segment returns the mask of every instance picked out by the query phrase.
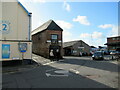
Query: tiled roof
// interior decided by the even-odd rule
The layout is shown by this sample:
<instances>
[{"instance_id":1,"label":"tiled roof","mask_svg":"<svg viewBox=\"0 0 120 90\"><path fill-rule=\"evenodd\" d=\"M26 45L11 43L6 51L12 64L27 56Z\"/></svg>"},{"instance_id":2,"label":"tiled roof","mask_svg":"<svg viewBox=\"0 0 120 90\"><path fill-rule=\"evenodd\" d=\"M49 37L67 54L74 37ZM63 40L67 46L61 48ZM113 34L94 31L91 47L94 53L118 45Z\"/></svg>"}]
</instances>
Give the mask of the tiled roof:
<instances>
[{"instance_id":1,"label":"tiled roof","mask_svg":"<svg viewBox=\"0 0 120 90\"><path fill-rule=\"evenodd\" d=\"M32 30L32 35L33 35L39 32L46 30L58 30L63 31L63 29L56 24L53 20L50 20L48 21L33 31Z\"/></svg>"},{"instance_id":2,"label":"tiled roof","mask_svg":"<svg viewBox=\"0 0 120 90\"><path fill-rule=\"evenodd\" d=\"M73 41L65 42L63 44L63 48L72 46L76 43L82 41L80 40L75 40L77 41Z\"/></svg>"}]
</instances>

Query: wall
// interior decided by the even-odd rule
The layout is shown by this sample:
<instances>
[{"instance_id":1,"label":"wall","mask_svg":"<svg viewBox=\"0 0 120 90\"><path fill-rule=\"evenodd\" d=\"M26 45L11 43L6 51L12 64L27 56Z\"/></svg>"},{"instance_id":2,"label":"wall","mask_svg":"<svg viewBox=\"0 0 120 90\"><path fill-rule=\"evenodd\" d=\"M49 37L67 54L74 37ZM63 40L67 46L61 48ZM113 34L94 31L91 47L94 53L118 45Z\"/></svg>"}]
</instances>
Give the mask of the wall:
<instances>
[{"instance_id":1,"label":"wall","mask_svg":"<svg viewBox=\"0 0 120 90\"><path fill-rule=\"evenodd\" d=\"M120 37L114 37L110 38L107 38L107 42L110 43L120 42ZM115 40L112 39L115 38Z\"/></svg>"},{"instance_id":2,"label":"wall","mask_svg":"<svg viewBox=\"0 0 120 90\"><path fill-rule=\"evenodd\" d=\"M23 59L31 59L32 57L31 58L32 54L32 48L31 50L32 43L29 39L30 34L29 33L29 17L27 12L26 14L26 11L19 5L21 4L17 4L19 3L15 1L17 0L14 1L16 2L2 2L2 19L0 21L2 23L7 23L8 27L7 25L7 31L3 33L1 31L0 33L2 33L2 38L0 39L1 44L10 44L10 58L8 59L1 59L5 61L6 60L12 60L13 58L22 59L22 54L19 50L18 45L19 42L23 43L27 43L27 52L25 52L23 57L25 58Z\"/></svg>"},{"instance_id":3,"label":"wall","mask_svg":"<svg viewBox=\"0 0 120 90\"><path fill-rule=\"evenodd\" d=\"M15 59L15 60L22 60L22 59L31 59L32 51L31 51L31 46L32 45L31 42L24 42L24 43L27 43L28 47L27 47L27 51L25 53L24 52L22 57L22 53L19 51L19 48L18 48L18 42L4 42L3 40L2 44L10 44L10 58L9 59L4 59L5 62L6 60L14 60ZM22 42L21 42L22 43ZM22 58L23 57L23 58Z\"/></svg>"},{"instance_id":4,"label":"wall","mask_svg":"<svg viewBox=\"0 0 120 90\"><path fill-rule=\"evenodd\" d=\"M29 17L25 10L23 8L22 9L20 5L18 5L18 19L17 17L18 21L18 29L17 27L18 31L17 35L18 33L17 37L18 35L18 40L29 40Z\"/></svg>"},{"instance_id":5,"label":"wall","mask_svg":"<svg viewBox=\"0 0 120 90\"><path fill-rule=\"evenodd\" d=\"M25 11L18 3L19 2L3 2L2 6L3 8L2 7L3 12L2 15L3 15L2 19L3 21L7 21L9 24L10 22L9 27L9 31L3 35L3 40L6 40L4 39L9 40L28 40L29 34L28 35L29 26L28 28L29 24L29 17L27 13Z\"/></svg>"},{"instance_id":6,"label":"wall","mask_svg":"<svg viewBox=\"0 0 120 90\"><path fill-rule=\"evenodd\" d=\"M64 53L63 52L63 42L62 31L58 30L47 30L47 40L50 40L51 38L51 34L57 34L58 36L58 45L61 46L61 52L60 50L61 54L61 58L62 57ZM48 47L52 44L50 43L46 44L48 45Z\"/></svg>"},{"instance_id":7,"label":"wall","mask_svg":"<svg viewBox=\"0 0 120 90\"><path fill-rule=\"evenodd\" d=\"M7 39L11 40L15 40L19 37L17 37L17 31L18 33L17 28L18 25L17 18L18 13L17 15L18 11L18 5L17 4L19 3L15 2L2 2L2 21L7 21L7 23L9 23L8 31L7 32L3 34L2 39L3 40L9 40Z\"/></svg>"},{"instance_id":8,"label":"wall","mask_svg":"<svg viewBox=\"0 0 120 90\"><path fill-rule=\"evenodd\" d=\"M72 55L77 55L78 57L79 53L80 52L82 52L80 51L85 52L89 54L90 54L90 46L89 46L85 43L81 41L77 42L77 43L73 45L73 49L77 52ZM85 47L83 48L78 48L80 47ZM82 50L81 51L81 49L82 49Z\"/></svg>"},{"instance_id":9,"label":"wall","mask_svg":"<svg viewBox=\"0 0 120 90\"><path fill-rule=\"evenodd\" d=\"M60 43L59 41L59 47L60 46L62 46L62 37L62 31L56 31L50 30L47 30L43 31L39 33L32 35L33 48L32 49L33 53L38 54L45 57L49 58L49 46L51 45L51 41L50 43L51 40L50 41L51 38L51 34L58 34L59 36L59 40L60 42L61 41ZM64 53L62 51L62 47L61 49L61 53Z\"/></svg>"},{"instance_id":10,"label":"wall","mask_svg":"<svg viewBox=\"0 0 120 90\"><path fill-rule=\"evenodd\" d=\"M109 45L109 43L113 43L120 42L120 37L110 37L112 38L107 38L108 48L108 50L117 50L115 49L120 48L120 46L116 44L112 45ZM113 40L113 38L114 38L114 39Z\"/></svg>"},{"instance_id":11,"label":"wall","mask_svg":"<svg viewBox=\"0 0 120 90\"><path fill-rule=\"evenodd\" d=\"M48 49L46 42L47 44L46 31L43 31L45 32L34 34L36 35L32 35L32 41L33 45L32 49L33 53L40 54L38 55L43 55L44 57L48 56L46 55L48 51L47 47Z\"/></svg>"}]
</instances>

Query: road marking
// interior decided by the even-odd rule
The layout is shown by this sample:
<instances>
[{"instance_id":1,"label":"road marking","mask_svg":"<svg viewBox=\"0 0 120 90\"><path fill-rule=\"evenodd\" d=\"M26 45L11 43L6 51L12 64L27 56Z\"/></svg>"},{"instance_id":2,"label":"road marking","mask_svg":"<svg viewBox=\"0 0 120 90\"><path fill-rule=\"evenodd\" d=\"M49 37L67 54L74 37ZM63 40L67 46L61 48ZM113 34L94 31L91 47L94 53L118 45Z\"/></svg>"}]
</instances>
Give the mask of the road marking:
<instances>
[{"instance_id":1,"label":"road marking","mask_svg":"<svg viewBox=\"0 0 120 90\"><path fill-rule=\"evenodd\" d=\"M52 76L57 77L67 77L69 76L64 74L62 75L54 75L56 74L52 75L50 73L46 73L47 78L48 77Z\"/></svg>"},{"instance_id":2,"label":"road marking","mask_svg":"<svg viewBox=\"0 0 120 90\"><path fill-rule=\"evenodd\" d=\"M33 57L33 59L38 59L38 57Z\"/></svg>"},{"instance_id":3,"label":"road marking","mask_svg":"<svg viewBox=\"0 0 120 90\"><path fill-rule=\"evenodd\" d=\"M51 62L43 64L44 65L48 65L56 62L54 61L55 62Z\"/></svg>"},{"instance_id":4,"label":"road marking","mask_svg":"<svg viewBox=\"0 0 120 90\"><path fill-rule=\"evenodd\" d=\"M73 73L79 74L80 72L74 69L70 69L70 71L75 72Z\"/></svg>"},{"instance_id":5,"label":"road marking","mask_svg":"<svg viewBox=\"0 0 120 90\"><path fill-rule=\"evenodd\" d=\"M56 77L65 77L69 76L69 71L68 70L56 69L49 69L51 70L46 70L46 75L47 77L51 76Z\"/></svg>"}]
</instances>

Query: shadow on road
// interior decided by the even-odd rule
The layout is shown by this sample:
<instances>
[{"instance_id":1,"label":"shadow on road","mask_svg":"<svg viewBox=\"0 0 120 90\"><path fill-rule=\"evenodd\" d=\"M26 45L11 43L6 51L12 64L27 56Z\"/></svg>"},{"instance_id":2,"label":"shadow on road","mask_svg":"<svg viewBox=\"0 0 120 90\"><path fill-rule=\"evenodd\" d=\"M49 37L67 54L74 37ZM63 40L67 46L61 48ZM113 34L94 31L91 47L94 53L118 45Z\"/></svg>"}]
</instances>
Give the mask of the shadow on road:
<instances>
[{"instance_id":1,"label":"shadow on road","mask_svg":"<svg viewBox=\"0 0 120 90\"><path fill-rule=\"evenodd\" d=\"M66 59L66 57L60 62L65 63L72 64L84 66L88 67L93 68L104 70L114 72L118 72L118 65L116 64L105 61L99 61L101 60L98 61L91 60L89 59L90 60L86 59L81 58L83 59L73 58L69 58L67 57Z\"/></svg>"},{"instance_id":2,"label":"shadow on road","mask_svg":"<svg viewBox=\"0 0 120 90\"><path fill-rule=\"evenodd\" d=\"M29 60L17 60L5 61L0 61L0 62L2 65L2 67L11 67L24 65L37 64L35 61L30 59L31 60L27 59Z\"/></svg>"}]
</instances>

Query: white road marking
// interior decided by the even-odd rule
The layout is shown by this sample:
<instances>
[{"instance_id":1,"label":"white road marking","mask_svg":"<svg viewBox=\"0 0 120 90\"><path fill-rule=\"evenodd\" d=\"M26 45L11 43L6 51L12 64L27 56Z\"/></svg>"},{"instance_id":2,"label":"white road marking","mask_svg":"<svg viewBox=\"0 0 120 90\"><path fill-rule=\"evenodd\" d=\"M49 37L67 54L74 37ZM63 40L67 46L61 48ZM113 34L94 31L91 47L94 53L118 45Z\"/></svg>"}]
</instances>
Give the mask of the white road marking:
<instances>
[{"instance_id":1,"label":"white road marking","mask_svg":"<svg viewBox=\"0 0 120 90\"><path fill-rule=\"evenodd\" d=\"M46 76L50 77L48 76L60 77L67 77L69 76L64 74L62 75L51 75L50 73L46 73Z\"/></svg>"},{"instance_id":2,"label":"white road marking","mask_svg":"<svg viewBox=\"0 0 120 90\"><path fill-rule=\"evenodd\" d=\"M73 73L79 74L80 72L74 69L70 69L70 71L75 72Z\"/></svg>"},{"instance_id":3,"label":"white road marking","mask_svg":"<svg viewBox=\"0 0 120 90\"><path fill-rule=\"evenodd\" d=\"M51 62L43 64L44 65L48 65L56 62Z\"/></svg>"},{"instance_id":4,"label":"white road marking","mask_svg":"<svg viewBox=\"0 0 120 90\"><path fill-rule=\"evenodd\" d=\"M38 57L33 57L33 59L38 59Z\"/></svg>"}]
</instances>

